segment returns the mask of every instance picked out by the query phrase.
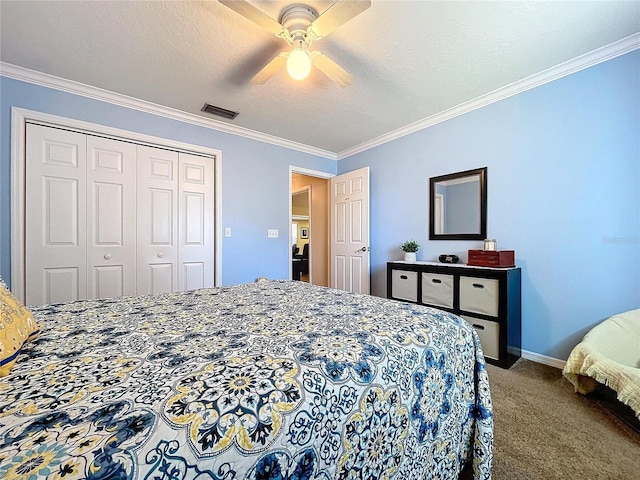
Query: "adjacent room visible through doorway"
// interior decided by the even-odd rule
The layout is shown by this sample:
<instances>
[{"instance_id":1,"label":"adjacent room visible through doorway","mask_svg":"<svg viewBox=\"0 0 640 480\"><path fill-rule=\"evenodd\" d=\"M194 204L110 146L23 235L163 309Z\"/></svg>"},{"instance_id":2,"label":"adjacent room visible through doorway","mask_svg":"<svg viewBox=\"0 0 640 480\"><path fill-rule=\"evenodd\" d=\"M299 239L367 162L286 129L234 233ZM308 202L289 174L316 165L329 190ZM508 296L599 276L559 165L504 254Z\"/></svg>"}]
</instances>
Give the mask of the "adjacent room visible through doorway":
<instances>
[{"instance_id":1,"label":"adjacent room visible through doorway","mask_svg":"<svg viewBox=\"0 0 640 480\"><path fill-rule=\"evenodd\" d=\"M294 172L291 175L291 238L290 242L292 278L317 285L328 286L329 237L328 232L328 193L329 183L328 179Z\"/></svg>"}]
</instances>

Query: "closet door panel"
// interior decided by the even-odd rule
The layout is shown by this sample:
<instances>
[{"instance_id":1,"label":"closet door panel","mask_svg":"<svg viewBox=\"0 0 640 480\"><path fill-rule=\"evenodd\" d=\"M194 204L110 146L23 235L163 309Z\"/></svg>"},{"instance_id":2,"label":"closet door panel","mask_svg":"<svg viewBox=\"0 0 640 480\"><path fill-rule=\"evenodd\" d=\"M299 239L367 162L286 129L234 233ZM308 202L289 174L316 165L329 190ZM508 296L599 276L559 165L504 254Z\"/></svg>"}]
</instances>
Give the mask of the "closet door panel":
<instances>
[{"instance_id":1,"label":"closet door panel","mask_svg":"<svg viewBox=\"0 0 640 480\"><path fill-rule=\"evenodd\" d=\"M147 265L149 280L149 291L152 293L164 293L173 291L175 272L175 265L171 263L155 263Z\"/></svg>"},{"instance_id":2,"label":"closet door panel","mask_svg":"<svg viewBox=\"0 0 640 480\"><path fill-rule=\"evenodd\" d=\"M87 166L87 226L88 248L87 262L88 272L88 298L105 298L136 294L136 146L130 143L88 135L87 140L88 161Z\"/></svg>"},{"instance_id":3,"label":"closet door panel","mask_svg":"<svg viewBox=\"0 0 640 480\"><path fill-rule=\"evenodd\" d=\"M182 199L183 204L182 215L182 224L184 229L183 236L183 245L187 245L200 247L205 244L205 225L206 221L205 216L205 193L188 192L183 194Z\"/></svg>"},{"instance_id":4,"label":"closet door panel","mask_svg":"<svg viewBox=\"0 0 640 480\"><path fill-rule=\"evenodd\" d=\"M149 243L157 247L173 247L175 238L174 225L174 215L176 196L175 190L164 188L149 188L148 192L149 206L149 214L148 218L149 224Z\"/></svg>"},{"instance_id":5,"label":"closet door panel","mask_svg":"<svg viewBox=\"0 0 640 480\"><path fill-rule=\"evenodd\" d=\"M182 280L184 284L184 290L193 290L213 286L206 284L206 275L205 270L206 266L206 262L182 262Z\"/></svg>"},{"instance_id":6,"label":"closet door panel","mask_svg":"<svg viewBox=\"0 0 640 480\"><path fill-rule=\"evenodd\" d=\"M137 294L156 293L164 293L178 290L178 196L178 153L157 148L137 146L137 209L138 213L137 228Z\"/></svg>"},{"instance_id":7,"label":"closet door panel","mask_svg":"<svg viewBox=\"0 0 640 480\"><path fill-rule=\"evenodd\" d=\"M81 283L83 278L86 278L85 271L83 268L75 267L44 267L41 272L42 290L41 297L36 301L31 302L27 300L29 305L40 304L63 303L73 300L87 298L81 293L86 289L84 284ZM35 279L32 278L29 282Z\"/></svg>"},{"instance_id":8,"label":"closet door panel","mask_svg":"<svg viewBox=\"0 0 640 480\"><path fill-rule=\"evenodd\" d=\"M189 290L213 286L214 282L214 185L214 163L212 159L180 152L179 157L180 174L179 183L180 206L179 227L179 290Z\"/></svg>"},{"instance_id":9,"label":"closet door panel","mask_svg":"<svg viewBox=\"0 0 640 480\"><path fill-rule=\"evenodd\" d=\"M28 305L65 302L86 298L86 183L86 135L44 126L27 124L26 167L25 173L27 194L25 201L25 246L27 254L25 261L25 300Z\"/></svg>"}]
</instances>

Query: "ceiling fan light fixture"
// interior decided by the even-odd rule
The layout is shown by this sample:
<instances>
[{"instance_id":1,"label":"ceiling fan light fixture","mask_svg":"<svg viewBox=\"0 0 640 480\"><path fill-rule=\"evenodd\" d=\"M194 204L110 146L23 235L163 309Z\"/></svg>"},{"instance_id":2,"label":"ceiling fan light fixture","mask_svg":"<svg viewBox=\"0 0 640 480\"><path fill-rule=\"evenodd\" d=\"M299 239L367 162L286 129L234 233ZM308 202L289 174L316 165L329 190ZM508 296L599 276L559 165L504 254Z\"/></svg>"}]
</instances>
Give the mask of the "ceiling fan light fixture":
<instances>
[{"instance_id":1,"label":"ceiling fan light fixture","mask_svg":"<svg viewBox=\"0 0 640 480\"><path fill-rule=\"evenodd\" d=\"M335 0L320 16L314 8L301 4L294 4L284 7L278 22L253 5L251 0L217 0L222 4L263 28L286 42L291 48L291 52L283 51L265 65L250 81L254 84L262 85L277 71L286 65L289 75L297 81L307 78L313 66L342 87L352 85L353 77L335 62L318 50L309 53L308 49L313 42L321 39L371 6L371 0Z\"/></svg>"},{"instance_id":2,"label":"ceiling fan light fixture","mask_svg":"<svg viewBox=\"0 0 640 480\"><path fill-rule=\"evenodd\" d=\"M303 80L309 75L312 66L312 62L310 57L304 46L304 41L299 41L298 45L294 46L294 47L289 55L286 63L288 72L291 77L296 80Z\"/></svg>"}]
</instances>

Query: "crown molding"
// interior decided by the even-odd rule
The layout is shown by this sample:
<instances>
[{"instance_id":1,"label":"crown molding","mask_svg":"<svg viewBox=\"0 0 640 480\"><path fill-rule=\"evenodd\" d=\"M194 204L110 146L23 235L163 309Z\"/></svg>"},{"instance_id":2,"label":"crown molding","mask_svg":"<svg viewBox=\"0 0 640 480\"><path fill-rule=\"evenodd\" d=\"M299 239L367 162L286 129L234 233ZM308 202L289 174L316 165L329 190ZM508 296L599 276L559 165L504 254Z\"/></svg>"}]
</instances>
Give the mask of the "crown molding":
<instances>
[{"instance_id":1,"label":"crown molding","mask_svg":"<svg viewBox=\"0 0 640 480\"><path fill-rule=\"evenodd\" d=\"M0 61L0 75L10 78L46 87L132 109L142 112L218 131L235 135L333 160L337 160L336 154L332 152L242 127L211 119L207 119L200 116L157 104L81 83Z\"/></svg>"},{"instance_id":2,"label":"crown molding","mask_svg":"<svg viewBox=\"0 0 640 480\"><path fill-rule=\"evenodd\" d=\"M337 153L332 152L238 126L188 113L106 90L6 63L0 61L0 75L90 98L206 128L247 138L333 160L340 160L427 128L561 78L630 52L640 48L640 32L518 81L456 106L392 131L363 143Z\"/></svg>"},{"instance_id":3,"label":"crown molding","mask_svg":"<svg viewBox=\"0 0 640 480\"><path fill-rule=\"evenodd\" d=\"M478 109L553 81L630 52L640 48L640 32L620 40L518 81L456 106L377 137L361 144L337 153L337 161L391 141L416 132Z\"/></svg>"}]
</instances>

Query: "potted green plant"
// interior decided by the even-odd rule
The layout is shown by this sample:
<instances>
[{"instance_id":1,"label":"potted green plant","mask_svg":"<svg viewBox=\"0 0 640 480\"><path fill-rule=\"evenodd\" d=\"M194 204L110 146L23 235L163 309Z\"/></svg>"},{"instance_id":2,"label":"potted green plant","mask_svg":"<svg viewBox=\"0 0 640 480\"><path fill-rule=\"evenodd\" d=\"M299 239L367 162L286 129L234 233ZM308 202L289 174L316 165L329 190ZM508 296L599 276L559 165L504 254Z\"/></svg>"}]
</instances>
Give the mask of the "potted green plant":
<instances>
[{"instance_id":1,"label":"potted green plant","mask_svg":"<svg viewBox=\"0 0 640 480\"><path fill-rule=\"evenodd\" d=\"M404 261L411 262L416 262L416 253L419 249L419 244L414 240L408 240L403 243L400 248L404 253L405 251L404 257Z\"/></svg>"}]
</instances>

